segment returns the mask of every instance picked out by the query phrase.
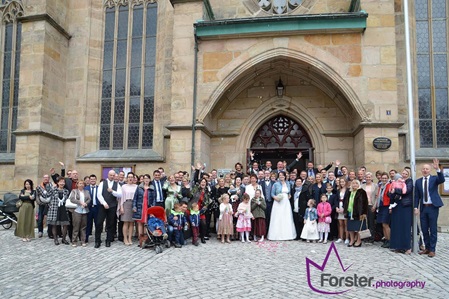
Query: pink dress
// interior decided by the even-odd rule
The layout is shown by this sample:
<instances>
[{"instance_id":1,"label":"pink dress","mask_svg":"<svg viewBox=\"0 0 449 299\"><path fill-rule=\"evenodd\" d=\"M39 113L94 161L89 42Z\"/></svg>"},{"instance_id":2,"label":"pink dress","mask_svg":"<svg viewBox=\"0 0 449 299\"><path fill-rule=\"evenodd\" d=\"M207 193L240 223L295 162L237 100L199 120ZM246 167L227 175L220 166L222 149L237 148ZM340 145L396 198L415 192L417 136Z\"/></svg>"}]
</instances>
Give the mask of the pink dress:
<instances>
[{"instance_id":1,"label":"pink dress","mask_svg":"<svg viewBox=\"0 0 449 299\"><path fill-rule=\"evenodd\" d=\"M331 205L327 202L320 202L317 207L318 223L317 228L319 233L320 232L330 232L330 224L325 222L326 217L330 216L332 211ZM321 213L322 215L324 212L324 217L321 217Z\"/></svg>"},{"instance_id":2,"label":"pink dress","mask_svg":"<svg viewBox=\"0 0 449 299\"><path fill-rule=\"evenodd\" d=\"M238 216L236 227L237 232L242 232L251 231L251 220L253 216L251 212L250 202L246 203L242 202L243 203L240 203L237 209L236 215Z\"/></svg>"}]
</instances>

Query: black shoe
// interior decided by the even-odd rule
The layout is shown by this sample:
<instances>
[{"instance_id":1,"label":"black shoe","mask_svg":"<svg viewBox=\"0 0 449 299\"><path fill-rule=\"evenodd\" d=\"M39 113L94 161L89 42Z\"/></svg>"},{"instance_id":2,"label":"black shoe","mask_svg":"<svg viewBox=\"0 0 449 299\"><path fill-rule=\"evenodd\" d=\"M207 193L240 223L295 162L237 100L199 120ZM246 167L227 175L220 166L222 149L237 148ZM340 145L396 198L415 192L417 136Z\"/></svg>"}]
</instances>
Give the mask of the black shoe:
<instances>
[{"instance_id":1,"label":"black shoe","mask_svg":"<svg viewBox=\"0 0 449 299\"><path fill-rule=\"evenodd\" d=\"M387 241L380 247L385 248L389 248L390 247L390 243L391 242Z\"/></svg>"},{"instance_id":2,"label":"black shoe","mask_svg":"<svg viewBox=\"0 0 449 299\"><path fill-rule=\"evenodd\" d=\"M201 238L201 243L205 244L206 243L205 238Z\"/></svg>"},{"instance_id":3,"label":"black shoe","mask_svg":"<svg viewBox=\"0 0 449 299\"><path fill-rule=\"evenodd\" d=\"M54 244L56 245L60 245L59 241L57 240L59 239L54 239Z\"/></svg>"},{"instance_id":4,"label":"black shoe","mask_svg":"<svg viewBox=\"0 0 449 299\"><path fill-rule=\"evenodd\" d=\"M359 245L355 245L354 243L353 247L361 247L362 245L362 241Z\"/></svg>"},{"instance_id":5,"label":"black shoe","mask_svg":"<svg viewBox=\"0 0 449 299\"><path fill-rule=\"evenodd\" d=\"M96 242L94 248L100 248L101 244L102 243Z\"/></svg>"},{"instance_id":6,"label":"black shoe","mask_svg":"<svg viewBox=\"0 0 449 299\"><path fill-rule=\"evenodd\" d=\"M53 235L48 235L49 240L50 239L54 239Z\"/></svg>"},{"instance_id":7,"label":"black shoe","mask_svg":"<svg viewBox=\"0 0 449 299\"><path fill-rule=\"evenodd\" d=\"M175 243L174 246L176 248L182 248L182 245L177 243Z\"/></svg>"},{"instance_id":8,"label":"black shoe","mask_svg":"<svg viewBox=\"0 0 449 299\"><path fill-rule=\"evenodd\" d=\"M209 238L210 237L206 236L205 235L204 240L209 240Z\"/></svg>"},{"instance_id":9,"label":"black shoe","mask_svg":"<svg viewBox=\"0 0 449 299\"><path fill-rule=\"evenodd\" d=\"M111 246L111 242L110 241L106 241L106 242L105 246L108 247L110 247Z\"/></svg>"},{"instance_id":10,"label":"black shoe","mask_svg":"<svg viewBox=\"0 0 449 299\"><path fill-rule=\"evenodd\" d=\"M61 242L62 243L66 245L70 245L70 244L66 239L62 239Z\"/></svg>"}]
</instances>

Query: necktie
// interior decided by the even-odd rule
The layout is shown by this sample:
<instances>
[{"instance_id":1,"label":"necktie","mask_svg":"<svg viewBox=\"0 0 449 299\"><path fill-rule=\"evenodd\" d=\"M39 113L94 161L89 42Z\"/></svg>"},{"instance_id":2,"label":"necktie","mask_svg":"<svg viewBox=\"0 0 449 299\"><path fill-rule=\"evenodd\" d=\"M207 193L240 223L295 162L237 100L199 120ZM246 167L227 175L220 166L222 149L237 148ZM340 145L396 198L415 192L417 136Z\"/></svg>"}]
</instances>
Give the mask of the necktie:
<instances>
[{"instance_id":1,"label":"necktie","mask_svg":"<svg viewBox=\"0 0 449 299\"><path fill-rule=\"evenodd\" d=\"M312 170L309 170L309 176L313 176L313 174Z\"/></svg>"},{"instance_id":2,"label":"necktie","mask_svg":"<svg viewBox=\"0 0 449 299\"><path fill-rule=\"evenodd\" d=\"M428 202L428 186L427 177L425 177L424 180L424 202Z\"/></svg>"},{"instance_id":3,"label":"necktie","mask_svg":"<svg viewBox=\"0 0 449 299\"><path fill-rule=\"evenodd\" d=\"M162 191L159 179L158 181L156 181L157 186L158 196L160 202L163 201L162 195Z\"/></svg>"}]
</instances>

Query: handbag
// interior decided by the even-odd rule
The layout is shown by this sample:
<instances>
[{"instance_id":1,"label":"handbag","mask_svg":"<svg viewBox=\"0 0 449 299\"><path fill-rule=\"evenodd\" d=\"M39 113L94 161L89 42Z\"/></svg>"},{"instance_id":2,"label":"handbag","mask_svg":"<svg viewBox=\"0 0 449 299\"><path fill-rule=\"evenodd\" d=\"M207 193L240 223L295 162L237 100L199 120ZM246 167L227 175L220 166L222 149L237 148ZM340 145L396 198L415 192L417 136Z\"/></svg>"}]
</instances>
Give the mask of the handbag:
<instances>
[{"instance_id":1,"label":"handbag","mask_svg":"<svg viewBox=\"0 0 449 299\"><path fill-rule=\"evenodd\" d=\"M368 224L365 218L366 225L366 229L365 230L361 230L363 225L363 221L362 219L361 224L358 234L360 239L364 239L372 237L371 236L371 232L368 227Z\"/></svg>"},{"instance_id":2,"label":"handbag","mask_svg":"<svg viewBox=\"0 0 449 299\"><path fill-rule=\"evenodd\" d=\"M16 207L19 208L22 206L23 202L22 200L18 200L16 203Z\"/></svg>"},{"instance_id":3,"label":"handbag","mask_svg":"<svg viewBox=\"0 0 449 299\"><path fill-rule=\"evenodd\" d=\"M326 216L325 219L325 223L329 224L333 221L332 220L330 216Z\"/></svg>"}]
</instances>

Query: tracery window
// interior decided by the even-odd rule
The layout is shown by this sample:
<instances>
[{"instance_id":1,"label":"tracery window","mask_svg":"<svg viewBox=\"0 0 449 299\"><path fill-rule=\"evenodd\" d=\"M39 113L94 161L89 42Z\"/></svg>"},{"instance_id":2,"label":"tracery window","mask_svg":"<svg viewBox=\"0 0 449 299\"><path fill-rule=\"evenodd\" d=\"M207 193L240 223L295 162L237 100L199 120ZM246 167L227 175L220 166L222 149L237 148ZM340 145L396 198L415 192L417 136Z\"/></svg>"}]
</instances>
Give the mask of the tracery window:
<instances>
[{"instance_id":1,"label":"tracery window","mask_svg":"<svg viewBox=\"0 0 449 299\"><path fill-rule=\"evenodd\" d=\"M445 148L449 147L449 122L448 99L448 51L447 47L448 25L448 0L415 0L416 32L416 43L418 80L418 95L420 144L421 148Z\"/></svg>"},{"instance_id":2,"label":"tracery window","mask_svg":"<svg viewBox=\"0 0 449 299\"><path fill-rule=\"evenodd\" d=\"M255 0L260 7L264 10L269 13L281 15L279 14L286 14L294 10L300 6L302 4L303 0Z\"/></svg>"},{"instance_id":3,"label":"tracery window","mask_svg":"<svg viewBox=\"0 0 449 299\"><path fill-rule=\"evenodd\" d=\"M18 103L19 89L20 57L21 43L21 23L17 21L18 17L23 16L23 7L21 1L13 0L2 0L0 7L0 11L2 23L1 30L0 77L2 85L0 91L1 104L0 123L0 153L14 153L16 144L15 136L13 133L17 126Z\"/></svg>"},{"instance_id":4,"label":"tracery window","mask_svg":"<svg viewBox=\"0 0 449 299\"><path fill-rule=\"evenodd\" d=\"M271 119L261 126L253 138L251 145L251 149L261 149L290 148L308 148L312 147L310 138L302 126L290 118L285 116L278 116Z\"/></svg>"},{"instance_id":5,"label":"tracery window","mask_svg":"<svg viewBox=\"0 0 449 299\"><path fill-rule=\"evenodd\" d=\"M105 15L104 48L100 126L100 150L151 149L153 144L153 122L154 100L156 41L157 19L157 3L153 0L105 0Z\"/></svg>"}]
</instances>

